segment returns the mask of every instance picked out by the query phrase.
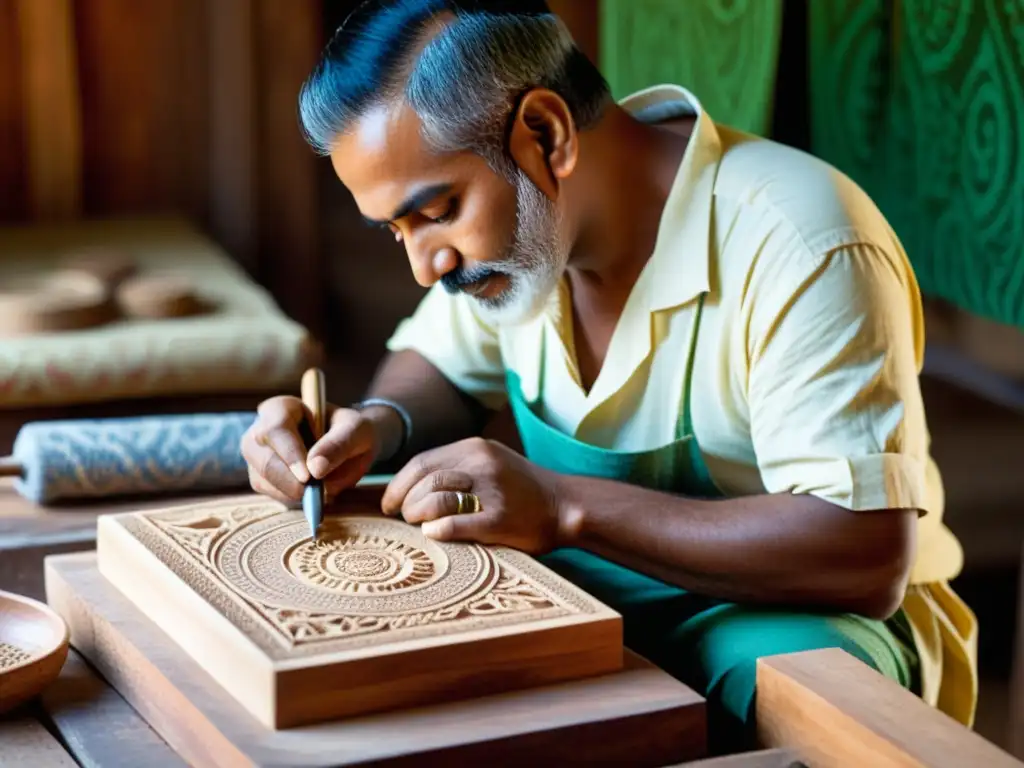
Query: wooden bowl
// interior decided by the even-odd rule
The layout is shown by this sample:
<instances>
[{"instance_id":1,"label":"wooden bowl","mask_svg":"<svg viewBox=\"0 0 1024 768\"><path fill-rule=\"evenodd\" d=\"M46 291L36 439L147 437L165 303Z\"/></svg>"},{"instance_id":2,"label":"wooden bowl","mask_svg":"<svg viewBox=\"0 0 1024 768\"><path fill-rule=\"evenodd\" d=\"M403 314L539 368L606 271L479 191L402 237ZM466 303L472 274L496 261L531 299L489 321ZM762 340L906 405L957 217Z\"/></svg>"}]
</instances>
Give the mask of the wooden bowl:
<instances>
[{"instance_id":1,"label":"wooden bowl","mask_svg":"<svg viewBox=\"0 0 1024 768\"><path fill-rule=\"evenodd\" d=\"M200 296L193 282L185 277L174 275L152 274L141 274L127 279L118 286L116 293L118 304L122 313L130 317L149 319L179 318L206 313L209 308Z\"/></svg>"},{"instance_id":2,"label":"wooden bowl","mask_svg":"<svg viewBox=\"0 0 1024 768\"><path fill-rule=\"evenodd\" d=\"M119 248L108 246L92 246L79 248L68 252L60 262L63 269L89 273L101 281L112 291L126 279L137 273L137 263L130 253Z\"/></svg>"},{"instance_id":3,"label":"wooden bowl","mask_svg":"<svg viewBox=\"0 0 1024 768\"><path fill-rule=\"evenodd\" d=\"M116 317L117 311L109 291L103 281L89 273L72 270L63 270L54 272L9 279L0 287L0 335L18 336L52 332L77 330L107 323Z\"/></svg>"},{"instance_id":4,"label":"wooden bowl","mask_svg":"<svg viewBox=\"0 0 1024 768\"><path fill-rule=\"evenodd\" d=\"M0 591L0 716L37 695L56 679L66 661L69 644L69 631L63 619L48 606L35 600L8 592Z\"/></svg>"}]
</instances>

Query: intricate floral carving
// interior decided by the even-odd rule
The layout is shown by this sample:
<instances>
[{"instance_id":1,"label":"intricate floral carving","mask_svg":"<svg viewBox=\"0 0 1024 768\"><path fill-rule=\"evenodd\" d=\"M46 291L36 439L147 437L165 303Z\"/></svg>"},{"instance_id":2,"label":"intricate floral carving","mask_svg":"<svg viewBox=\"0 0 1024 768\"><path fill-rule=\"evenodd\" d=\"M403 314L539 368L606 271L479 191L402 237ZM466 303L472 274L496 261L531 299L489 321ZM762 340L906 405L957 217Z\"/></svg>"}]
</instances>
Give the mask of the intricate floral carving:
<instances>
[{"instance_id":1,"label":"intricate floral carving","mask_svg":"<svg viewBox=\"0 0 1024 768\"><path fill-rule=\"evenodd\" d=\"M324 522L318 541L311 540L302 514L259 499L249 504L205 505L121 516L121 523L160 560L274 658L335 651L362 645L472 630L593 611L595 605L530 559L514 551L471 544L434 542L421 535L417 527L376 514L333 515Z\"/></svg>"}]
</instances>

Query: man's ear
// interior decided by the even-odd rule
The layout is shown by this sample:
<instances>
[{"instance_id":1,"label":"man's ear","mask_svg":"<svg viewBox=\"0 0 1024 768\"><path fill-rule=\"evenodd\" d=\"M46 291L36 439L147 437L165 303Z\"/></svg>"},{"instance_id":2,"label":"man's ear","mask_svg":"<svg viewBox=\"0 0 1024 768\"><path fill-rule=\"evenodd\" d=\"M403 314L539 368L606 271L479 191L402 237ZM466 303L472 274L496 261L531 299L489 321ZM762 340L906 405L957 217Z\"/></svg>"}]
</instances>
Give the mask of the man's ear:
<instances>
[{"instance_id":1,"label":"man's ear","mask_svg":"<svg viewBox=\"0 0 1024 768\"><path fill-rule=\"evenodd\" d=\"M514 115L509 133L509 151L514 161L542 192L553 200L557 199L562 180L572 174L578 159L579 143L575 124L568 106L560 96L547 89L532 89L521 99Z\"/></svg>"}]
</instances>

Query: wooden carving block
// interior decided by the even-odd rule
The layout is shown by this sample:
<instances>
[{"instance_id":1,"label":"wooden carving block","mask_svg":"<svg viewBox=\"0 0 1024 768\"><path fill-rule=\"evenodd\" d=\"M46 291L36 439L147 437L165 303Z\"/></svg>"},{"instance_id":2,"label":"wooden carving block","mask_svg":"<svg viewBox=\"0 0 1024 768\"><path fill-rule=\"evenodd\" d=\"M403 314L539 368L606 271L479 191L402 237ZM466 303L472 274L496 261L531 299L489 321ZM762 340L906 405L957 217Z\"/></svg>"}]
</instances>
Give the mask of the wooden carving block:
<instances>
[{"instance_id":1,"label":"wooden carving block","mask_svg":"<svg viewBox=\"0 0 1024 768\"><path fill-rule=\"evenodd\" d=\"M263 498L251 497L174 508L100 517L97 548L100 571L266 726L280 728L401 707L454 700L620 670L623 660L621 616L524 554L508 549L430 541L416 527L373 511L353 511L325 518L318 542L311 541L303 514Z\"/></svg>"},{"instance_id":2,"label":"wooden carving block","mask_svg":"<svg viewBox=\"0 0 1024 768\"><path fill-rule=\"evenodd\" d=\"M981 766L988 768L1024 766L1013 757L846 652L836 648L765 657L758 661L756 714L759 739L764 746L790 748L805 756L809 765L822 768L853 766L954 768Z\"/></svg>"}]
</instances>

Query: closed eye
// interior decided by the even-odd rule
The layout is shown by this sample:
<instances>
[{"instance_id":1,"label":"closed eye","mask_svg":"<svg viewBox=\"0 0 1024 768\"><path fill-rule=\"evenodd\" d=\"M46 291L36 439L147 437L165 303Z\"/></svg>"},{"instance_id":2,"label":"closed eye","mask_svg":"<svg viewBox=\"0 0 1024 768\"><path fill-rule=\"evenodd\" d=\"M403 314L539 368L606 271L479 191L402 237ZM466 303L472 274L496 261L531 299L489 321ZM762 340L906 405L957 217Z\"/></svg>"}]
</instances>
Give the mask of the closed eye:
<instances>
[{"instance_id":1,"label":"closed eye","mask_svg":"<svg viewBox=\"0 0 1024 768\"><path fill-rule=\"evenodd\" d=\"M443 224L452 220L455 216L457 212L457 207L456 200L453 198L448 201L446 209L440 215L432 216L425 213L421 214L429 221L436 224Z\"/></svg>"}]
</instances>

